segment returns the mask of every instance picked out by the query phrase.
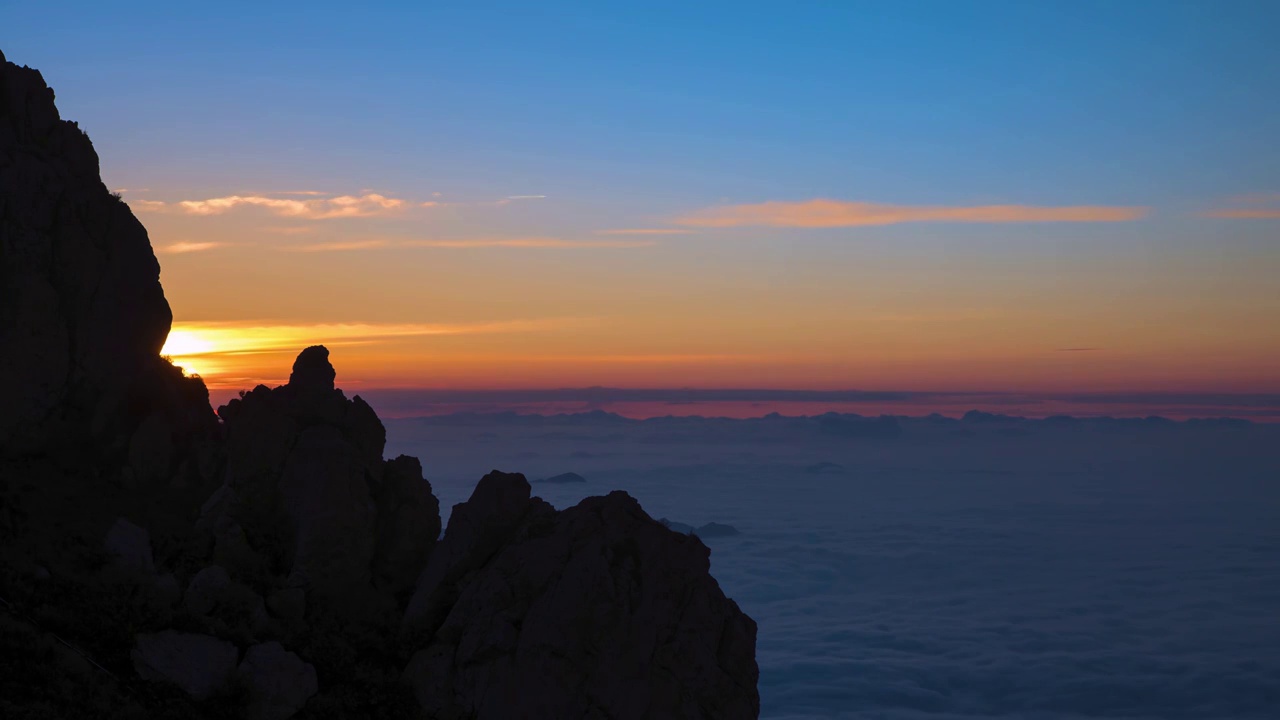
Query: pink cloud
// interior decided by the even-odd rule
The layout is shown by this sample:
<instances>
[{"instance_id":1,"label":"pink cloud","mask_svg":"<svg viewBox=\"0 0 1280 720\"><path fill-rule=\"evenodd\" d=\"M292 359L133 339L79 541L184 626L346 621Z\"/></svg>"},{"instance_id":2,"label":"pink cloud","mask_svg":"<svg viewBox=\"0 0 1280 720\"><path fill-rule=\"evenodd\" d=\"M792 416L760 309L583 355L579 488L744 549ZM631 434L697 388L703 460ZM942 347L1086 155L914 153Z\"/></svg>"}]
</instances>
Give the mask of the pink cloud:
<instances>
[{"instance_id":1,"label":"pink cloud","mask_svg":"<svg viewBox=\"0 0 1280 720\"><path fill-rule=\"evenodd\" d=\"M915 222L1005 223L1074 222L1120 222L1141 219L1149 210L1143 207L1103 206L1066 206L1056 207L1017 205L950 206L917 206L815 199L801 202L772 201L756 204L727 205L708 208L677 219L675 223L693 227L718 228L752 226L811 228L878 226Z\"/></svg>"}]
</instances>

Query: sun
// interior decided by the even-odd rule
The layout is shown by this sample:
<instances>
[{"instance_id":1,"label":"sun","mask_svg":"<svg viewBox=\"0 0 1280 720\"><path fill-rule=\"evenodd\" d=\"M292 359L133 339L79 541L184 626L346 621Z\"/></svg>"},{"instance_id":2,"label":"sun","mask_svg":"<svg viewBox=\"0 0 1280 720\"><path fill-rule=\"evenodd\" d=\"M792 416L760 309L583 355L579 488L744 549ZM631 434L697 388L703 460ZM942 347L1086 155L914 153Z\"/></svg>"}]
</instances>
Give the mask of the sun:
<instances>
[{"instance_id":1,"label":"sun","mask_svg":"<svg viewBox=\"0 0 1280 720\"><path fill-rule=\"evenodd\" d=\"M213 352L215 348L214 343L207 338L194 331L178 329L170 333L161 351L162 356L178 357L202 354Z\"/></svg>"},{"instance_id":2,"label":"sun","mask_svg":"<svg viewBox=\"0 0 1280 720\"><path fill-rule=\"evenodd\" d=\"M217 346L212 340L197 331L178 329L171 331L161 351L161 355L170 358L174 365L182 368L186 375L204 375L205 364L199 357L216 351Z\"/></svg>"}]
</instances>

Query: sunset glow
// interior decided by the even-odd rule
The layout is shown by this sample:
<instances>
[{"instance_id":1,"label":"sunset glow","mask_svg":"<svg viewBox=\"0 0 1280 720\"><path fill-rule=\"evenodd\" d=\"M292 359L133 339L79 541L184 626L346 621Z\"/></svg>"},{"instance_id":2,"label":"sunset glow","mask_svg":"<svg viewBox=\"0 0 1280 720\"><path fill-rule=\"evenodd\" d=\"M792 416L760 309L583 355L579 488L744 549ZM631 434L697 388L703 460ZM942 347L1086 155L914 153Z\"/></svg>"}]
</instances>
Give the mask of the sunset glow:
<instances>
[{"instance_id":1,"label":"sunset glow","mask_svg":"<svg viewBox=\"0 0 1280 720\"><path fill-rule=\"evenodd\" d=\"M330 346L344 388L724 387L1039 392L1280 392L1279 165L1272 156L1279 94L1255 60L1241 61L1239 28L1202 38L1221 51L1192 59L1180 34L1210 32L1188 17L1161 27L1141 12L1108 7L1106 41L1093 36L1099 20L1035 5L1024 9L1048 35L1030 46L1003 30L1004 14L950 8L886 29L831 8L769 13L778 44L762 45L747 19L694 9L668 26L689 28L687 37L609 20L611 12L584 12L576 31L521 10L518 33L471 27L486 43L457 49L434 15L379 26L376 44L343 28L313 29L324 42L297 35L296 18L270 15L236 30L263 58L216 51L222 34L195 17L181 31L210 33L161 55L177 59L154 67L121 51L133 41L155 49L171 41L154 33L95 46L92 64L34 38L6 49L40 67L95 142L106 178L148 228L176 323L164 352L220 392L285 380L297 350L319 342ZM127 91L149 113L123 112L117 98ZM1088 37L1092 62L1063 65L1079 48ZM460 9L446 14L463 27L476 20ZM986 37L980 49L960 38Z\"/></svg>"}]
</instances>

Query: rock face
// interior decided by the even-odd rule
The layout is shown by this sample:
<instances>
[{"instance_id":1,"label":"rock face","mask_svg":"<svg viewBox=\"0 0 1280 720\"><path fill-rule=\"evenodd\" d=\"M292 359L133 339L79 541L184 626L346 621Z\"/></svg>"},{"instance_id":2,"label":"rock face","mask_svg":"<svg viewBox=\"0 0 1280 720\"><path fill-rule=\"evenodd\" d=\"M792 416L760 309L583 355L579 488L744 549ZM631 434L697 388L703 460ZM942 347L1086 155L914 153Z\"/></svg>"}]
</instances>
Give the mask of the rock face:
<instances>
[{"instance_id":1,"label":"rock face","mask_svg":"<svg viewBox=\"0 0 1280 720\"><path fill-rule=\"evenodd\" d=\"M12 65L0 53L0 398L0 457L71 448L109 455L127 453L134 431L149 414L160 412L164 426L148 428L146 444L187 436L212 420L202 383L188 381L158 356L171 325L171 313L159 282L159 268L145 230L122 201L110 194L99 178L98 158L87 136L73 123L60 119L52 93L38 71ZM148 473L170 471L162 452L145 457Z\"/></svg>"},{"instance_id":2,"label":"rock face","mask_svg":"<svg viewBox=\"0 0 1280 720\"><path fill-rule=\"evenodd\" d=\"M12 609L47 618L71 641L92 649L104 668L132 667L141 679L174 685L187 695L124 692L129 683L95 685L48 672L50 691L3 699L6 707L55 702L38 710L48 716L106 716L94 703L133 704L114 717L247 717L281 720L301 711L315 717L412 717L542 718L593 717L752 718L759 714L754 626L709 575L709 550L698 539L667 530L623 492L592 498L561 512L533 496L523 476L493 472L480 481L468 502L456 506L443 540L438 502L415 457L384 458L386 431L370 405L337 389L327 348L303 349L285 386L255 388L213 413L204 385L158 356L172 321L145 229L99 179L97 155L78 126L61 120L41 75L0 58L0 524L0 583ZM23 658L30 650L11 643L22 634L0 633L0 652Z\"/></svg>"},{"instance_id":3,"label":"rock face","mask_svg":"<svg viewBox=\"0 0 1280 720\"><path fill-rule=\"evenodd\" d=\"M620 491L589 499L560 513L530 495L524 476L492 473L484 478L469 501L456 507L446 535L428 564L404 619L406 632L428 638L413 657L404 674L427 714L468 717L750 718L759 715L758 669L754 659L755 624L725 597L709 574L709 550L696 538L672 532L648 516L633 498Z\"/></svg>"}]
</instances>

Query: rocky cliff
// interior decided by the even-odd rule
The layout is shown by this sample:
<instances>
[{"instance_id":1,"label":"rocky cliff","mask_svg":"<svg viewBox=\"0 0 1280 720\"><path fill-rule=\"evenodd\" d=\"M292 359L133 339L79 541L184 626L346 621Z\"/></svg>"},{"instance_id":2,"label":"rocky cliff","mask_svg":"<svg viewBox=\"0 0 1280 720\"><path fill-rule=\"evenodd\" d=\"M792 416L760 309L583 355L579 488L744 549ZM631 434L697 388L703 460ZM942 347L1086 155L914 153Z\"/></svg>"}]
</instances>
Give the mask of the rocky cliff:
<instances>
[{"instance_id":1,"label":"rocky cliff","mask_svg":"<svg viewBox=\"0 0 1280 720\"><path fill-rule=\"evenodd\" d=\"M385 431L370 405L335 388L336 373L323 346L302 350L287 385L252 389L213 413L204 386L158 356L172 321L145 229L100 180L97 157L87 136L57 114L53 94L37 71L15 66L0 58L0 409L0 717L130 717L751 718L759 714L754 625L709 575L709 550L695 537L674 533L648 516L634 499L618 491L559 512L532 495L523 475L495 472L480 481L470 500L455 507L442 538L439 503L415 458L384 459Z\"/></svg>"}]
</instances>

